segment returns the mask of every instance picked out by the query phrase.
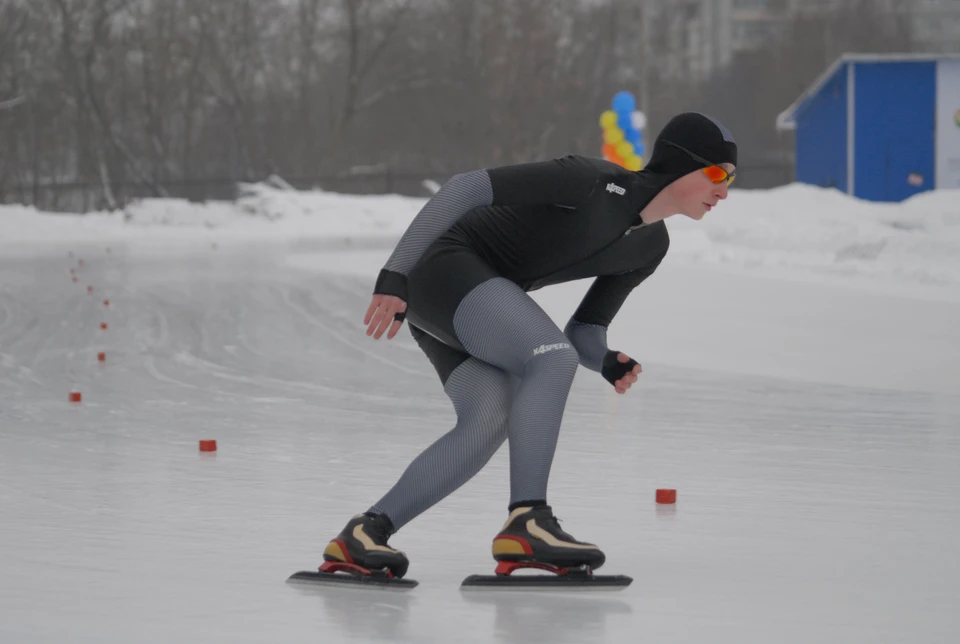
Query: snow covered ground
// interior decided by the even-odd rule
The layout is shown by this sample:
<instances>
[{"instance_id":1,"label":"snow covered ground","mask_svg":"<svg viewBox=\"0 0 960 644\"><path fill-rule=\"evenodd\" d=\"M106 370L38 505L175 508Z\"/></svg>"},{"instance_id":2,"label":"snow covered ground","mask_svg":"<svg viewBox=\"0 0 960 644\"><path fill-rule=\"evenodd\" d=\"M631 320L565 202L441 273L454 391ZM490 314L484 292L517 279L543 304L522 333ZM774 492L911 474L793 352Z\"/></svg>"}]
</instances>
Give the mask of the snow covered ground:
<instances>
[{"instance_id":1,"label":"snow covered ground","mask_svg":"<svg viewBox=\"0 0 960 644\"><path fill-rule=\"evenodd\" d=\"M670 220L672 243L669 261L690 264L731 265L754 268L789 268L830 277L863 276L913 284L960 285L960 190L922 193L900 204L879 204L854 199L833 190L796 184L771 190L733 192L717 213L699 222L677 217ZM263 184L248 185L237 203L221 202L202 204L170 199L144 200L123 211L82 216L41 214L27 207L0 206L0 237L28 254L52 241L105 243L123 241L137 244L138 250L150 249L170 252L210 240L286 241L317 238L344 241L398 237L423 204L423 200L393 196L347 196L320 192L308 193L282 190Z\"/></svg>"},{"instance_id":2,"label":"snow covered ground","mask_svg":"<svg viewBox=\"0 0 960 644\"><path fill-rule=\"evenodd\" d=\"M642 381L626 396L616 396L599 376L581 369L570 400L551 482L551 500L569 532L603 546L609 559L602 571L635 577L626 592L599 595L460 594L462 577L492 569L488 543L505 518L507 450L503 449L476 479L396 535L393 542L409 554L419 587L407 595L306 589L282 583L291 572L318 566L321 548L349 516L374 502L420 450L453 425L453 413L429 364L405 331L392 342L367 339L360 323L377 269L424 200L295 193L254 185L236 205L150 200L117 214L50 215L19 207L0 208L0 642L529 642L954 642L960 634L960 541L960 192L929 193L897 205L869 204L829 191L795 185L769 191L737 191L702 222L671 219L672 251L659 271L633 294L610 330L610 342L644 363ZM533 296L562 325L589 284L583 282L544 289ZM678 506L658 507L652 501L656 487L677 487ZM198 454L197 440L218 439L216 456ZM79 406L66 401L73 387L84 394Z\"/></svg>"}]
</instances>

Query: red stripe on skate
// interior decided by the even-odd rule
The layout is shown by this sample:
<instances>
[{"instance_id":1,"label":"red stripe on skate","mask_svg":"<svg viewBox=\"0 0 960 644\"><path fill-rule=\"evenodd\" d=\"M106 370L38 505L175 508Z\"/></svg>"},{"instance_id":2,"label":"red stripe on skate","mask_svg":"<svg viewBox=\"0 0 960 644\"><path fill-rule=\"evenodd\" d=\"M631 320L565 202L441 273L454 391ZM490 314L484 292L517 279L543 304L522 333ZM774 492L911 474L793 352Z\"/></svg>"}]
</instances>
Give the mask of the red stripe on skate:
<instances>
[{"instance_id":1,"label":"red stripe on skate","mask_svg":"<svg viewBox=\"0 0 960 644\"><path fill-rule=\"evenodd\" d=\"M346 559L346 563L354 564L354 562L345 543L342 539L334 539L334 542L338 544L342 553Z\"/></svg>"},{"instance_id":2,"label":"red stripe on skate","mask_svg":"<svg viewBox=\"0 0 960 644\"><path fill-rule=\"evenodd\" d=\"M525 554L533 554L532 548L527 540L521 537L510 535L499 535L496 539L505 539L513 541L521 545L523 549Z\"/></svg>"},{"instance_id":3,"label":"red stripe on skate","mask_svg":"<svg viewBox=\"0 0 960 644\"><path fill-rule=\"evenodd\" d=\"M337 562L327 561L319 567L319 571L332 574L337 572L358 573L367 576L371 576L372 572L368 569L354 564L350 564L342 562ZM386 577L393 578L392 572L388 572Z\"/></svg>"}]
</instances>

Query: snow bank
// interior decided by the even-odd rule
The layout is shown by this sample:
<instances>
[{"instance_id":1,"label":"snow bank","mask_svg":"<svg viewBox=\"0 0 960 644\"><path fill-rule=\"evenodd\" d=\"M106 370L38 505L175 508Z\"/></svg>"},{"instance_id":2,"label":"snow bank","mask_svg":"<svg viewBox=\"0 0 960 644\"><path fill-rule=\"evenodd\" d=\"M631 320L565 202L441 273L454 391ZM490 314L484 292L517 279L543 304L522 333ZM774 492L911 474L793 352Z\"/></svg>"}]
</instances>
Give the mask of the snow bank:
<instances>
[{"instance_id":1,"label":"snow bank","mask_svg":"<svg viewBox=\"0 0 960 644\"><path fill-rule=\"evenodd\" d=\"M668 261L686 264L722 264L762 268L785 267L814 273L873 277L937 284L960 285L960 190L927 192L899 204L872 203L852 198L835 190L794 184L772 190L732 190L729 199L699 222L678 216L668 220L672 243ZM235 202L194 203L173 199L148 199L134 203L123 212L70 215L43 213L24 206L0 206L0 244L9 249L56 243L126 241L170 247L197 241L224 239L291 241L313 238L347 240L371 237L398 238L426 200L393 195L357 196L285 190L265 184L244 185L241 197Z\"/></svg>"},{"instance_id":2,"label":"snow bank","mask_svg":"<svg viewBox=\"0 0 960 644\"><path fill-rule=\"evenodd\" d=\"M930 192L897 204L868 202L850 197L837 191L798 184L768 190L731 192L729 199L699 223L679 216L668 220L672 239L671 257L689 262L726 263L748 266L801 268L824 273L889 277L922 282L960 284L960 190Z\"/></svg>"}]
</instances>

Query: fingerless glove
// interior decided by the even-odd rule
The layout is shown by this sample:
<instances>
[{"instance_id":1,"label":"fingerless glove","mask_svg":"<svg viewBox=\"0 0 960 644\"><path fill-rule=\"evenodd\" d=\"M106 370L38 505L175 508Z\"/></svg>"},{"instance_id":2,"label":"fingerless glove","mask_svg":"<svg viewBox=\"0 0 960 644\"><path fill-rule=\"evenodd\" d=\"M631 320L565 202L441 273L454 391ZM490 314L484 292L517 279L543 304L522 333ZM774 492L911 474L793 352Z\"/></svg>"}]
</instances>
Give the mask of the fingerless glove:
<instances>
[{"instance_id":1,"label":"fingerless glove","mask_svg":"<svg viewBox=\"0 0 960 644\"><path fill-rule=\"evenodd\" d=\"M617 356L621 352L608 350L603 359L601 374L607 381L613 384L618 380L631 371L638 364L635 360L631 358L626 363L622 363L617 360Z\"/></svg>"},{"instance_id":2,"label":"fingerless glove","mask_svg":"<svg viewBox=\"0 0 960 644\"><path fill-rule=\"evenodd\" d=\"M405 302L408 300L407 279L403 274L385 269L382 269L379 274L374 287L374 294L383 294L397 297L401 299Z\"/></svg>"}]
</instances>

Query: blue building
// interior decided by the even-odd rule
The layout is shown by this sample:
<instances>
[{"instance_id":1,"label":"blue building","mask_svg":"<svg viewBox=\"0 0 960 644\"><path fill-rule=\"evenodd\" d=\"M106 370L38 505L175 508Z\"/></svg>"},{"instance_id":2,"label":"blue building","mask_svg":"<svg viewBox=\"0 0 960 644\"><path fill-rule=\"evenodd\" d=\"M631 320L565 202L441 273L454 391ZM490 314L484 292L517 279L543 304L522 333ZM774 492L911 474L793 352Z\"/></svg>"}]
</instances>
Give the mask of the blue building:
<instances>
[{"instance_id":1,"label":"blue building","mask_svg":"<svg viewBox=\"0 0 960 644\"><path fill-rule=\"evenodd\" d=\"M777 120L777 130L795 130L796 180L804 183L835 188L860 198L876 201L899 201L919 192L934 189L960 188L960 55L847 54L835 61Z\"/></svg>"}]
</instances>

